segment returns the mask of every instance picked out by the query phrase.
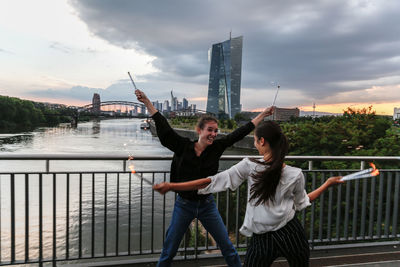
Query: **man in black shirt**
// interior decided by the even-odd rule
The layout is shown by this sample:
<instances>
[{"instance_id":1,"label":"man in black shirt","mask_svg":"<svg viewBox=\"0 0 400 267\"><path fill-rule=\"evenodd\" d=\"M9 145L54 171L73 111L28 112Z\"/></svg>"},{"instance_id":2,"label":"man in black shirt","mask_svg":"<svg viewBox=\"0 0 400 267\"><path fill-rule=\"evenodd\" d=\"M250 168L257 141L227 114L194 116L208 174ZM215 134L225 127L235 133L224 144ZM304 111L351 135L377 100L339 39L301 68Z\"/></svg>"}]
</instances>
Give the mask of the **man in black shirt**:
<instances>
[{"instance_id":1,"label":"man in black shirt","mask_svg":"<svg viewBox=\"0 0 400 267\"><path fill-rule=\"evenodd\" d=\"M271 115L275 111L273 107L267 108L257 116L250 122L224 137L217 140L215 139L218 132L218 121L213 117L207 116L200 119L195 129L199 135L198 140L192 141L179 135L171 128L166 119L162 116L143 92L137 89L135 93L139 101L145 104L156 125L157 134L162 145L170 149L174 154L171 165L170 182L182 182L210 176L217 173L219 164L219 160L225 149L242 139L247 135L267 116ZM207 231L211 234L219 246L227 264L230 266L241 266L240 259L233 245L229 239L229 236L214 202L212 195L198 195L196 191L180 191L176 200L170 226L167 231L162 253L157 266L170 266L173 258L176 254L180 243L186 230L194 218L198 218Z\"/></svg>"}]
</instances>

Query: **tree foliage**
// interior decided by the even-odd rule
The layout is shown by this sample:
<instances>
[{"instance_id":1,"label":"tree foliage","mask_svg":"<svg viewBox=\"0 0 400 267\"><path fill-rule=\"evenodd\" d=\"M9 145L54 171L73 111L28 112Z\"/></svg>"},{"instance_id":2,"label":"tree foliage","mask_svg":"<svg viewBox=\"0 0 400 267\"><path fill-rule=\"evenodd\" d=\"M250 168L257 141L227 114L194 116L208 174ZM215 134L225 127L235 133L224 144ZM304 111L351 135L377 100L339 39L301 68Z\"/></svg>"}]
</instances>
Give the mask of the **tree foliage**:
<instances>
[{"instance_id":1,"label":"tree foliage","mask_svg":"<svg viewBox=\"0 0 400 267\"><path fill-rule=\"evenodd\" d=\"M71 120L72 111L68 108L50 109L42 103L38 103L26 100L5 96L0 96L0 132L6 132L27 131L39 126L55 126L62 122L70 122Z\"/></svg>"}]
</instances>

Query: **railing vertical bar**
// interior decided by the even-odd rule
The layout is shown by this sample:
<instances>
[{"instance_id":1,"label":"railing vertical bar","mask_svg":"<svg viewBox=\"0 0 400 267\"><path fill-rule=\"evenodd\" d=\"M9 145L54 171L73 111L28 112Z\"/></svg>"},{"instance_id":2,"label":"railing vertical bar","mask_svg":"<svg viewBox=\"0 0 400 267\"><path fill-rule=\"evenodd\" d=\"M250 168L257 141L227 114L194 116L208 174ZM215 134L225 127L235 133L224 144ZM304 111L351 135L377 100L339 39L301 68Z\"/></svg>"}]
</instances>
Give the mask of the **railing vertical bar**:
<instances>
[{"instance_id":1,"label":"railing vertical bar","mask_svg":"<svg viewBox=\"0 0 400 267\"><path fill-rule=\"evenodd\" d=\"M92 211L91 234L91 257L93 258L95 254L95 175L96 174L92 173Z\"/></svg>"},{"instance_id":2,"label":"railing vertical bar","mask_svg":"<svg viewBox=\"0 0 400 267\"><path fill-rule=\"evenodd\" d=\"M367 195L367 184L368 182L365 178L363 181L362 198L361 217L361 222L360 237L363 239L365 239L365 232L366 214Z\"/></svg>"},{"instance_id":3,"label":"railing vertical bar","mask_svg":"<svg viewBox=\"0 0 400 267\"><path fill-rule=\"evenodd\" d=\"M353 203L353 209L352 228L352 236L355 241L357 238L357 229L358 211L358 200L359 188L359 184L360 180L356 178L355 183L355 187Z\"/></svg>"},{"instance_id":4,"label":"railing vertical bar","mask_svg":"<svg viewBox=\"0 0 400 267\"><path fill-rule=\"evenodd\" d=\"M328 201L328 222L327 237L330 241L332 238L332 228L331 230L332 224L332 212L333 206L332 208L333 202L333 187L329 188ZM329 176L331 177L333 176L332 172L330 172Z\"/></svg>"},{"instance_id":5,"label":"railing vertical bar","mask_svg":"<svg viewBox=\"0 0 400 267\"><path fill-rule=\"evenodd\" d=\"M69 203L70 185L70 175L71 174L67 173L66 184L66 252L65 250L66 255L66 259L69 259L69 226L70 228L69 221Z\"/></svg>"},{"instance_id":6,"label":"railing vertical bar","mask_svg":"<svg viewBox=\"0 0 400 267\"><path fill-rule=\"evenodd\" d=\"M229 215L230 199L230 193L229 189L227 190L226 191L226 228L229 236Z\"/></svg>"},{"instance_id":7,"label":"railing vertical bar","mask_svg":"<svg viewBox=\"0 0 400 267\"><path fill-rule=\"evenodd\" d=\"M392 235L395 237L397 235L398 225L397 226L398 220L399 203L399 199L400 177L400 173L398 172L396 173L395 184L394 202L393 209L393 216L392 231Z\"/></svg>"},{"instance_id":8,"label":"railing vertical bar","mask_svg":"<svg viewBox=\"0 0 400 267\"><path fill-rule=\"evenodd\" d=\"M53 248L53 254L52 258L53 262L53 265L55 265L55 261L57 256L56 253L56 232L56 174L53 173L53 211L53 245L52 250Z\"/></svg>"},{"instance_id":9,"label":"railing vertical bar","mask_svg":"<svg viewBox=\"0 0 400 267\"><path fill-rule=\"evenodd\" d=\"M79 226L78 250L78 257L81 258L82 258L82 173L80 173L79 178L79 224L78 228Z\"/></svg>"},{"instance_id":10,"label":"railing vertical bar","mask_svg":"<svg viewBox=\"0 0 400 267\"><path fill-rule=\"evenodd\" d=\"M105 173L104 186L104 227L103 225L104 229L103 233L104 235L103 240L103 254L105 258L107 255L107 187L108 173Z\"/></svg>"},{"instance_id":11,"label":"railing vertical bar","mask_svg":"<svg viewBox=\"0 0 400 267\"><path fill-rule=\"evenodd\" d=\"M376 233L379 238L381 237L382 219L382 215L383 197L383 185L384 179L383 174L382 174L378 176L379 178L379 187L378 206L377 221L376 230L377 228L377 233Z\"/></svg>"},{"instance_id":12,"label":"railing vertical bar","mask_svg":"<svg viewBox=\"0 0 400 267\"><path fill-rule=\"evenodd\" d=\"M2 226L1 222L2 216L1 212L0 213L0 262L1 264L2 254L2 242L1 238L2 234L1 233L2 233L1 228L2 230ZM2 189L2 182L1 184L2 179L2 175L0 175L0 211L1 211L2 208L2 193L1 195Z\"/></svg>"},{"instance_id":13,"label":"railing vertical bar","mask_svg":"<svg viewBox=\"0 0 400 267\"><path fill-rule=\"evenodd\" d=\"M119 194L120 190L119 189L120 179L120 175L121 174L117 173L117 189L116 198L117 196L116 205L116 242L115 247L117 257L119 254Z\"/></svg>"},{"instance_id":14,"label":"railing vertical bar","mask_svg":"<svg viewBox=\"0 0 400 267\"><path fill-rule=\"evenodd\" d=\"M154 253L154 190L151 190L151 253ZM152 174L152 182L154 185L155 180L154 171Z\"/></svg>"},{"instance_id":15,"label":"railing vertical bar","mask_svg":"<svg viewBox=\"0 0 400 267\"><path fill-rule=\"evenodd\" d=\"M132 187L131 183L132 173L129 173L128 193L128 255L132 254L131 253L131 194Z\"/></svg>"},{"instance_id":16,"label":"railing vertical bar","mask_svg":"<svg viewBox=\"0 0 400 267\"><path fill-rule=\"evenodd\" d=\"M235 213L236 221L235 223L236 225L235 233L236 247L239 247L239 214L240 204L239 206L240 196L240 186L239 186L236 191L236 215Z\"/></svg>"},{"instance_id":17,"label":"railing vertical bar","mask_svg":"<svg viewBox=\"0 0 400 267\"><path fill-rule=\"evenodd\" d=\"M350 199L350 195L351 183L352 183L351 181L347 181L346 184L346 189L345 212L344 232L344 234L343 234L345 239L348 240L348 236L349 220Z\"/></svg>"},{"instance_id":18,"label":"railing vertical bar","mask_svg":"<svg viewBox=\"0 0 400 267\"><path fill-rule=\"evenodd\" d=\"M194 244L195 242L194 253L194 258L197 259L198 257L198 218L196 218L195 221L195 240Z\"/></svg>"},{"instance_id":19,"label":"railing vertical bar","mask_svg":"<svg viewBox=\"0 0 400 267\"><path fill-rule=\"evenodd\" d=\"M304 229L305 225L305 220L306 214L305 210L307 209L303 209L301 212L301 223ZM304 174L305 178L305 185L304 189L307 191L308 188L307 187L308 173L307 172L303 172L305 175Z\"/></svg>"},{"instance_id":20,"label":"railing vertical bar","mask_svg":"<svg viewBox=\"0 0 400 267\"><path fill-rule=\"evenodd\" d=\"M371 180L370 199L369 221L369 227L368 235L372 240L374 233L374 217L375 205L376 181L376 177L372 177Z\"/></svg>"},{"instance_id":21,"label":"railing vertical bar","mask_svg":"<svg viewBox=\"0 0 400 267\"><path fill-rule=\"evenodd\" d=\"M11 212L10 216L11 222L11 253L10 257L11 259L11 263L14 263L15 261L15 175L13 174L11 174L10 179L10 202L11 208L10 206Z\"/></svg>"},{"instance_id":22,"label":"railing vertical bar","mask_svg":"<svg viewBox=\"0 0 400 267\"><path fill-rule=\"evenodd\" d=\"M163 209L162 213L163 211L162 222L162 238L163 242L162 242L164 245L165 237L165 224L166 222L165 218L166 212L165 214L166 202L166 197L164 193L163 198ZM163 182L166 182L166 173L164 172L163 178Z\"/></svg>"},{"instance_id":23,"label":"railing vertical bar","mask_svg":"<svg viewBox=\"0 0 400 267\"><path fill-rule=\"evenodd\" d=\"M142 253L142 231L143 213L143 179L140 179L140 220L139 225L140 229L139 240L139 249L141 255ZM141 177L143 178L143 173L140 173Z\"/></svg>"},{"instance_id":24,"label":"railing vertical bar","mask_svg":"<svg viewBox=\"0 0 400 267\"><path fill-rule=\"evenodd\" d=\"M219 192L217 192L216 195L216 206L219 211ZM208 233L207 231L207 235L208 237Z\"/></svg>"},{"instance_id":25,"label":"railing vertical bar","mask_svg":"<svg viewBox=\"0 0 400 267\"><path fill-rule=\"evenodd\" d=\"M310 235L309 239L310 239L312 243L314 239L314 232L315 214L315 202L313 202L311 206L311 216L310 231ZM315 190L316 184L316 174L314 173L312 173L312 186L311 191Z\"/></svg>"},{"instance_id":26,"label":"railing vertical bar","mask_svg":"<svg viewBox=\"0 0 400 267\"><path fill-rule=\"evenodd\" d=\"M337 205L336 220L336 238L339 242L340 238L340 234L341 216L341 202L342 186L343 185L339 184L337 190ZM339 175L340 176L341 176L340 172Z\"/></svg>"},{"instance_id":27,"label":"railing vertical bar","mask_svg":"<svg viewBox=\"0 0 400 267\"><path fill-rule=\"evenodd\" d=\"M320 197L320 204L319 221L319 226L318 239L322 241L323 239L323 229L324 211L324 197L325 193L322 193ZM325 173L322 173L321 182L322 185L325 181Z\"/></svg>"},{"instance_id":28,"label":"railing vertical bar","mask_svg":"<svg viewBox=\"0 0 400 267\"><path fill-rule=\"evenodd\" d=\"M190 232L191 228L191 224L190 224L188 229L185 231L184 238L184 258L186 261L187 257L187 241L186 243L187 239L187 234L189 230Z\"/></svg>"},{"instance_id":29,"label":"railing vertical bar","mask_svg":"<svg viewBox=\"0 0 400 267\"><path fill-rule=\"evenodd\" d=\"M42 263L43 259L43 178L42 174L39 174L39 259L38 259L40 264Z\"/></svg>"},{"instance_id":30,"label":"railing vertical bar","mask_svg":"<svg viewBox=\"0 0 400 267\"><path fill-rule=\"evenodd\" d=\"M333 193L333 188L331 187L327 190L329 191L328 198L328 218L327 239L330 240L331 240L331 236L332 228L331 230L332 224L332 211ZM332 176L332 174L329 175Z\"/></svg>"},{"instance_id":31,"label":"railing vertical bar","mask_svg":"<svg viewBox=\"0 0 400 267\"><path fill-rule=\"evenodd\" d=\"M385 217L385 224L384 235L387 237L389 237L390 216L391 197L392 176L392 173L390 172L386 174L388 175L388 176L386 180L387 182L386 200Z\"/></svg>"},{"instance_id":32,"label":"railing vertical bar","mask_svg":"<svg viewBox=\"0 0 400 267\"><path fill-rule=\"evenodd\" d=\"M29 174L25 174L25 262L28 262L29 260L29 221L30 223L29 216Z\"/></svg>"}]
</instances>

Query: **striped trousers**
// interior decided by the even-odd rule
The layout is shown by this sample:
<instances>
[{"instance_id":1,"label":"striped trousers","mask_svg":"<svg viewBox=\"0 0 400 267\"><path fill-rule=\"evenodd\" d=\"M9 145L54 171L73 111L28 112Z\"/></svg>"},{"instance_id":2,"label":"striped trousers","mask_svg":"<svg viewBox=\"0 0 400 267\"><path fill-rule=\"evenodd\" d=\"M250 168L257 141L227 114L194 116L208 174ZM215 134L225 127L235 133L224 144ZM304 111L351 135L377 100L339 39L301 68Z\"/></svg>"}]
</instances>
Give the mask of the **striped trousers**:
<instances>
[{"instance_id":1,"label":"striped trousers","mask_svg":"<svg viewBox=\"0 0 400 267\"><path fill-rule=\"evenodd\" d=\"M309 266L310 251L307 239L305 235L304 229L298 219L295 217L280 229L276 231L267 232L263 234L253 234L246 255L244 266L252 267L263 266L270 266L276 258L281 257L286 258L290 266Z\"/></svg>"}]
</instances>

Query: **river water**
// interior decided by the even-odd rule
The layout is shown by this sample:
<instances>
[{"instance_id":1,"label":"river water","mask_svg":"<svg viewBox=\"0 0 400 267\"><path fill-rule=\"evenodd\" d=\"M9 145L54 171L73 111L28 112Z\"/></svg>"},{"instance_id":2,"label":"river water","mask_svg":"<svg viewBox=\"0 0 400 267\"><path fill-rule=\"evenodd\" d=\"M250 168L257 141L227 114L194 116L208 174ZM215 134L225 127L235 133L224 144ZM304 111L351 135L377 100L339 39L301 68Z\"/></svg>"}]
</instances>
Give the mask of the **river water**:
<instances>
[{"instance_id":1,"label":"river water","mask_svg":"<svg viewBox=\"0 0 400 267\"><path fill-rule=\"evenodd\" d=\"M109 255L115 255L118 245L118 252L123 254L131 251L161 249L164 232L163 223L168 226L170 219L175 195L171 192L164 197L152 191L150 186L144 183L142 188L140 179L128 174L100 174L94 176L82 174L82 196L81 231L82 239L81 252L83 256L90 256L92 249L92 228L95 232L94 249L95 255L103 255L104 251ZM31 132L15 134L0 134L0 153L29 153L36 154L69 153L110 154L117 153L135 156L142 155L162 156L171 155L170 151L161 145L157 137L152 136L150 131L140 129L141 119L120 119L112 120L93 121L79 124L77 128L62 127L42 128ZM68 252L70 257L79 256L79 190L80 175L57 174L55 180L52 175L43 175L43 258L51 258L53 245L53 184L56 180L56 250L57 258L64 258ZM29 175L28 191L29 207L29 258L36 259L39 254L39 175ZM10 175L4 174L0 176L0 194L1 216L0 221L1 261L10 260L10 213ZM16 259L24 259L25 239L25 175L15 175ZM117 161L67 161L51 161L50 170L54 172L71 171L110 171L120 172L123 164ZM44 161L0 161L0 172L44 171ZM134 162L137 172L158 170L167 171L170 165L169 161L149 161L145 162ZM157 173L153 177L150 173L143 176L158 182L169 179L168 175ZM251 154L255 152L230 149L225 154ZM129 180L131 184L131 215L129 218ZM129 220L131 221L130 232L130 244L128 244ZM92 218L92 207L95 211L94 225ZM223 169L232 163L222 163ZM69 182L69 194L65 191ZM69 207L67 212L67 194ZM93 192L96 198L93 203ZM92 184L96 185L94 190Z\"/></svg>"}]
</instances>

